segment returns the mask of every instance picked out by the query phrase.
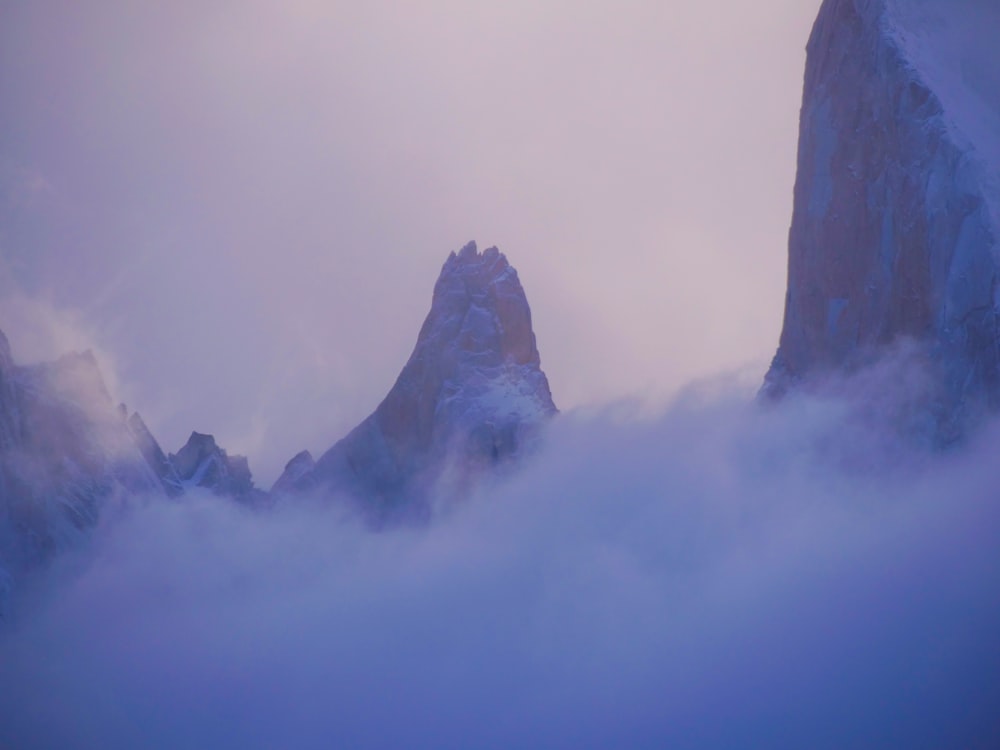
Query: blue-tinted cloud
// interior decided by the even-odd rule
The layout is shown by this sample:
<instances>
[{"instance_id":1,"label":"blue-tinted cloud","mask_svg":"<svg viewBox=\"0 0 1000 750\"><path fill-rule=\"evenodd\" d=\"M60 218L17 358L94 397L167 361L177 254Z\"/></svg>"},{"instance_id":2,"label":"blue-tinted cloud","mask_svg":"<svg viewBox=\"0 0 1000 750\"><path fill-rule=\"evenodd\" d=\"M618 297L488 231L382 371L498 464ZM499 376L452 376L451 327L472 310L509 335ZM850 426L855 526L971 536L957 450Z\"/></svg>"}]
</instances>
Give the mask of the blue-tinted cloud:
<instances>
[{"instance_id":1,"label":"blue-tinted cloud","mask_svg":"<svg viewBox=\"0 0 1000 750\"><path fill-rule=\"evenodd\" d=\"M753 403L745 389L719 384L691 389L661 417L642 420L629 405L589 415L569 415L556 422L544 451L523 471L444 513L432 527L370 535L335 509L303 506L255 516L208 497L139 507L107 524L0 646L0 743L14 747L693 748L992 747L999 736L1000 660L995 634L1000 627L996 427L950 455L935 455L889 438L880 399L797 398L767 410Z\"/></svg>"}]
</instances>

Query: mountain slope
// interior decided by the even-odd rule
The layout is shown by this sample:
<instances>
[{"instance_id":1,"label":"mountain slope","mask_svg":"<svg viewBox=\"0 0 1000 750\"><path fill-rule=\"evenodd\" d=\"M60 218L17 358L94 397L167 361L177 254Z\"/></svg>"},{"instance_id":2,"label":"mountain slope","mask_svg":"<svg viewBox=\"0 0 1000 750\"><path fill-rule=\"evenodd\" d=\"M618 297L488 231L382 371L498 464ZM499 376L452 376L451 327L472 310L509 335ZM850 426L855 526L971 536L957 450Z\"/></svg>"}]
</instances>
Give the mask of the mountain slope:
<instances>
[{"instance_id":1,"label":"mountain slope","mask_svg":"<svg viewBox=\"0 0 1000 750\"><path fill-rule=\"evenodd\" d=\"M122 410L114 407L94 358L90 353L68 355L53 363L23 367L14 365L6 339L0 333L0 569L6 569L8 580L48 560L57 552L71 545L96 522L102 510L135 495L162 494L162 485L134 441Z\"/></svg>"},{"instance_id":2,"label":"mountain slope","mask_svg":"<svg viewBox=\"0 0 1000 750\"><path fill-rule=\"evenodd\" d=\"M940 422L957 426L980 405L1000 406L1000 349L998 345L998 182L1000 178L1000 79L994 34L1000 27L1000 4L973 0L825 0L809 41L802 110L794 211L789 243L788 290L780 346L766 380L765 393L777 394L803 380L865 364L895 342L911 338L923 346L939 379Z\"/></svg>"},{"instance_id":3,"label":"mountain slope","mask_svg":"<svg viewBox=\"0 0 1000 750\"><path fill-rule=\"evenodd\" d=\"M306 451L293 459L273 489L280 494L316 490L353 495L373 515L426 513L429 490L448 476L460 485L483 469L517 457L543 424L557 412L543 371L531 323L530 309L516 271L495 247L480 254L473 242L447 258L435 287L431 309L420 331L415 349L386 398L366 420L314 462Z\"/></svg>"},{"instance_id":4,"label":"mountain slope","mask_svg":"<svg viewBox=\"0 0 1000 750\"><path fill-rule=\"evenodd\" d=\"M163 498L179 496L192 487L201 487L244 503L260 504L266 499L253 486L246 458L227 455L211 437L195 434L178 456L167 457L138 414L129 415L124 405L115 407L92 353L70 354L52 363L24 366L15 365L6 337L0 331L0 620L6 615L15 581L77 542L96 525L102 513L140 496Z\"/></svg>"}]
</instances>

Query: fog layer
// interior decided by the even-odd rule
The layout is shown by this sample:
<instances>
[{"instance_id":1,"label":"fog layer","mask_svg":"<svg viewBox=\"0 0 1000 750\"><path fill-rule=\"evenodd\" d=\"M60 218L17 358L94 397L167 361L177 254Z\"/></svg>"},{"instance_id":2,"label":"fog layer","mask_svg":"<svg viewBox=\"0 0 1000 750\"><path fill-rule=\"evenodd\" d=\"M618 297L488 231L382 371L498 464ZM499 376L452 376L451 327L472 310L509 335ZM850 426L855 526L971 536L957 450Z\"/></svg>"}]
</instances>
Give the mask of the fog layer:
<instances>
[{"instance_id":1,"label":"fog layer","mask_svg":"<svg viewBox=\"0 0 1000 750\"><path fill-rule=\"evenodd\" d=\"M430 528L368 534L333 505L298 506L256 516L211 497L142 504L105 523L88 547L64 563L0 645L0 745L15 747L466 748L887 748L995 747L1000 734L1000 598L1000 507L997 503L999 431L994 425L964 448L933 457L915 441L903 446L894 429L909 417L920 379L899 377L906 369L872 372L849 386L854 392L900 394L891 404L881 398L795 397L772 409L758 406L745 385L717 381L690 388L663 414L646 420L633 404L559 418L543 450L524 469L441 514Z\"/></svg>"}]
</instances>

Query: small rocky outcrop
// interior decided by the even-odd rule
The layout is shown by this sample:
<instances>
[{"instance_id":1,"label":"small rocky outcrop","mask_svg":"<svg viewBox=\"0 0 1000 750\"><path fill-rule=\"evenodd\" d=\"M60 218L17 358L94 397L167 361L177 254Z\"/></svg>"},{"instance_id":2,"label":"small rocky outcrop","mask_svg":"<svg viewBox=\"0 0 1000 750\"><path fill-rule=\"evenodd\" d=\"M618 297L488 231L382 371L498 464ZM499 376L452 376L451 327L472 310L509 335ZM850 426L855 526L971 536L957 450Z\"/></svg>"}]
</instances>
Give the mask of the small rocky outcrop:
<instances>
[{"instance_id":1,"label":"small rocky outcrop","mask_svg":"<svg viewBox=\"0 0 1000 750\"><path fill-rule=\"evenodd\" d=\"M214 436L193 431L187 442L177 453L170 456L169 461L183 489L200 488L209 490L217 495L250 502L257 502L263 493L255 489L247 458L240 455L231 456L216 443Z\"/></svg>"}]
</instances>

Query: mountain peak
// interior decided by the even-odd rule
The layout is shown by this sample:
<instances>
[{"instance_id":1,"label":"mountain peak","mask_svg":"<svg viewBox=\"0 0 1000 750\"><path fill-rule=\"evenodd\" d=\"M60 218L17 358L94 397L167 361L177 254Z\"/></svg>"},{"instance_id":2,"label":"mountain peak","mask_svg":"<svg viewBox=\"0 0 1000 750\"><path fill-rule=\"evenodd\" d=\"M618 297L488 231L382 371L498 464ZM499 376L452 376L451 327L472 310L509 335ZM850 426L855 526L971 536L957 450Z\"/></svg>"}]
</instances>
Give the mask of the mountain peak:
<instances>
[{"instance_id":1,"label":"mountain peak","mask_svg":"<svg viewBox=\"0 0 1000 750\"><path fill-rule=\"evenodd\" d=\"M220 447L212 435L192 432L186 444L174 455L169 459L183 487L199 487L210 490L217 495L229 496L235 499L247 499L256 502L260 493L254 487L248 461L244 456L230 455Z\"/></svg>"},{"instance_id":2,"label":"mountain peak","mask_svg":"<svg viewBox=\"0 0 1000 750\"><path fill-rule=\"evenodd\" d=\"M303 472L303 462L291 463L275 488L325 486L355 495L374 507L402 506L410 499L416 506L438 478L449 460L466 473L518 456L543 423L557 413L546 376L541 369L528 303L516 271L495 246L480 254L473 242L450 254L435 285L431 309L421 328L413 353L387 396L370 417L317 460L315 468Z\"/></svg>"},{"instance_id":3,"label":"mountain peak","mask_svg":"<svg viewBox=\"0 0 1000 750\"><path fill-rule=\"evenodd\" d=\"M172 461L179 475L186 480L191 479L200 465L211 456L218 453L219 449L213 436L192 431L185 445L172 457Z\"/></svg>"},{"instance_id":4,"label":"mountain peak","mask_svg":"<svg viewBox=\"0 0 1000 750\"><path fill-rule=\"evenodd\" d=\"M450 253L449 257L444 266L443 270L459 265L465 265L485 263L491 263L501 258L504 265L508 265L506 258L499 250L496 246L491 246L481 253L478 251L478 247L476 241L470 241L458 251Z\"/></svg>"},{"instance_id":5,"label":"mountain peak","mask_svg":"<svg viewBox=\"0 0 1000 750\"><path fill-rule=\"evenodd\" d=\"M449 257L449 262L453 260L461 260L466 261L470 259L478 257L479 254L476 241L472 240L467 243L457 252L452 252Z\"/></svg>"},{"instance_id":6,"label":"mountain peak","mask_svg":"<svg viewBox=\"0 0 1000 750\"><path fill-rule=\"evenodd\" d=\"M507 259L496 247L491 247L481 253L477 251L475 242L470 242L457 254L453 252L443 266L435 290L435 299L440 294L454 293L460 284L469 295L484 295L491 287L504 283L512 273L516 279L516 271L512 268Z\"/></svg>"},{"instance_id":7,"label":"mountain peak","mask_svg":"<svg viewBox=\"0 0 1000 750\"><path fill-rule=\"evenodd\" d=\"M417 351L430 350L446 357L459 353L476 358L480 365L506 363L540 365L540 360L532 327L529 306L516 271L497 247L490 247L481 254L477 252L475 242L469 242L458 254L452 253L442 268L434 289L431 309L418 338Z\"/></svg>"}]
</instances>

